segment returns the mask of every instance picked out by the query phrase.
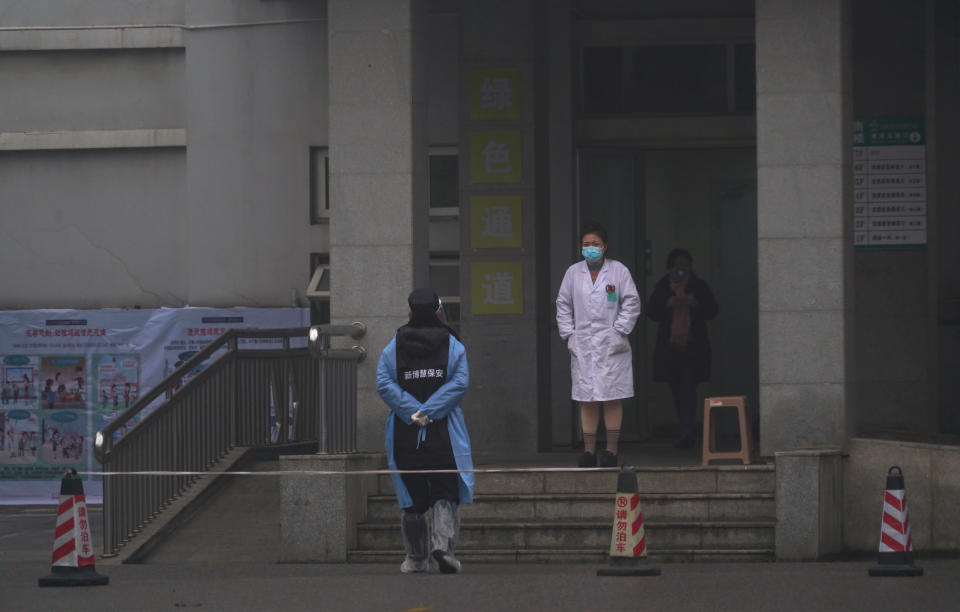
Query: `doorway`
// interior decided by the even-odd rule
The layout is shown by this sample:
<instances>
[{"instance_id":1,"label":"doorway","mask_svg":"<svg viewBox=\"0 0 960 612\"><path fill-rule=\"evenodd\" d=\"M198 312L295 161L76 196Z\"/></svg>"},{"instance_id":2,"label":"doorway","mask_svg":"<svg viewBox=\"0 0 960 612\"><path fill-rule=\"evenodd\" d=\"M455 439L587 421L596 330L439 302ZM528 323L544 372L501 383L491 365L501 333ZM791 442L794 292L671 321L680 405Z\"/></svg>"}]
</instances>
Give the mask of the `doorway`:
<instances>
[{"instance_id":1,"label":"doorway","mask_svg":"<svg viewBox=\"0 0 960 612\"><path fill-rule=\"evenodd\" d=\"M578 151L578 224L592 220L605 225L609 235L611 256L629 267L644 303L665 271L666 256L673 247L685 247L694 257L694 271L710 285L720 306L720 314L708 326L714 358L711 381L699 386L700 398L712 395L746 395L755 415L758 397L756 170L755 148L695 149L583 148ZM635 398L624 402L623 441L635 441L668 438L678 435L679 430L668 385L651 381L653 347L657 324L643 317L629 338L634 355Z\"/></svg>"},{"instance_id":2,"label":"doorway","mask_svg":"<svg viewBox=\"0 0 960 612\"><path fill-rule=\"evenodd\" d=\"M630 271L643 301L644 286L641 281L642 276L645 215L643 185L643 155L640 151L591 149L581 152L579 160L579 202L577 232L583 223L592 222L600 223L608 232L608 256L623 263ZM633 356L635 397L623 401L623 422L621 428L621 441L638 441L647 438L646 412L640 406L645 395L646 379L640 374L646 371L645 326L638 324L629 338ZM573 424L579 426L575 405Z\"/></svg>"}]
</instances>

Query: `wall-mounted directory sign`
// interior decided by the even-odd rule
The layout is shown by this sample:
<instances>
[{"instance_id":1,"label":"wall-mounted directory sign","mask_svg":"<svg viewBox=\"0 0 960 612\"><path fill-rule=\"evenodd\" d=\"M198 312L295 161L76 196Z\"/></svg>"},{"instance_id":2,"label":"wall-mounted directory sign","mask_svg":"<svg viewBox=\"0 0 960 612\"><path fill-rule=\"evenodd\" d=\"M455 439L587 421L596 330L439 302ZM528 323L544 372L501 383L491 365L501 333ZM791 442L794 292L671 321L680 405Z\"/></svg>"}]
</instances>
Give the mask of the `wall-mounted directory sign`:
<instances>
[{"instance_id":1,"label":"wall-mounted directory sign","mask_svg":"<svg viewBox=\"0 0 960 612\"><path fill-rule=\"evenodd\" d=\"M858 119L854 121L853 147L854 205L854 239L856 248L888 248L925 246L927 239L925 152L924 124L922 118L902 118L898 119Z\"/></svg>"}]
</instances>

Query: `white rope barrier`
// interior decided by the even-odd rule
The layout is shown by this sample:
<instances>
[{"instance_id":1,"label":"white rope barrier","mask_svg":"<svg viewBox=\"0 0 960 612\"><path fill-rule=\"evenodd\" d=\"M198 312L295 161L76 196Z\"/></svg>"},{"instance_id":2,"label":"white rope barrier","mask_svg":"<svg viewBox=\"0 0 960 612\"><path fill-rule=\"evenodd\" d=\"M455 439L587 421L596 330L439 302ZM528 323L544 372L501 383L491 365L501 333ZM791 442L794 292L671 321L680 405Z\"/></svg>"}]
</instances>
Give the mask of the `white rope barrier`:
<instances>
[{"instance_id":1,"label":"white rope barrier","mask_svg":"<svg viewBox=\"0 0 960 612\"><path fill-rule=\"evenodd\" d=\"M480 468L464 470L456 469L414 470L393 470L387 469L347 471L339 470L282 470L260 471L121 471L114 472L77 471L77 475L86 476L205 476L209 475L220 476L224 475L237 476L284 476L295 475L310 476L391 475L458 474L463 473L486 474L515 473L572 473L595 472L619 472L621 467L597 467L591 468L569 467L524 467L520 468ZM627 469L633 469L632 466L623 466Z\"/></svg>"}]
</instances>

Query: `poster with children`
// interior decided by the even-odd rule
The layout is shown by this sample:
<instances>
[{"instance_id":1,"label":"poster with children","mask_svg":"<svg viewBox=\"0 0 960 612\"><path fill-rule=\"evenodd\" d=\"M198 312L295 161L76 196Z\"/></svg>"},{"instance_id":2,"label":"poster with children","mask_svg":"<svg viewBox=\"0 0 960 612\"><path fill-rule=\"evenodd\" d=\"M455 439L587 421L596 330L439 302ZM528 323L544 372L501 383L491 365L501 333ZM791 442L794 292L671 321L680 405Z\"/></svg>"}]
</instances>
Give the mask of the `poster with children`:
<instances>
[{"instance_id":1,"label":"poster with children","mask_svg":"<svg viewBox=\"0 0 960 612\"><path fill-rule=\"evenodd\" d=\"M86 358L82 355L72 355L70 356L43 356L40 361L40 374L39 378L42 386L41 399L42 409L64 409L83 410L87 408L86 401L86 387L85 380Z\"/></svg>"},{"instance_id":2,"label":"poster with children","mask_svg":"<svg viewBox=\"0 0 960 612\"><path fill-rule=\"evenodd\" d=\"M53 466L69 466L84 465L89 451L89 445L90 433L88 425L88 414L84 412L68 410L60 410L53 412L42 412L42 427L43 439L41 457L43 463Z\"/></svg>"},{"instance_id":3,"label":"poster with children","mask_svg":"<svg viewBox=\"0 0 960 612\"><path fill-rule=\"evenodd\" d=\"M38 455L38 448L41 443L41 432L40 423L35 411L19 409L0 412L0 441L2 441L2 452L0 452L0 469L4 469L8 466L16 466L23 468L34 465L37 461Z\"/></svg>"},{"instance_id":4,"label":"poster with children","mask_svg":"<svg viewBox=\"0 0 960 612\"><path fill-rule=\"evenodd\" d=\"M301 327L309 324L309 310L300 308L188 308L0 311L0 504L55 503L59 498L59 480L68 466L84 473L87 500L96 504L102 490L93 445L96 432L136 403L138 399L198 351L231 328L280 328ZM150 412L163 402L163 396L120 426L113 436L117 441L149 417ZM266 338L242 341L243 348L269 348L282 346L282 340ZM203 364L180 379L181 386L202 368Z\"/></svg>"},{"instance_id":5,"label":"poster with children","mask_svg":"<svg viewBox=\"0 0 960 612\"><path fill-rule=\"evenodd\" d=\"M37 380L39 373L39 361L37 357L24 355L5 355L0 360L0 409L35 408L37 404L38 393L37 386Z\"/></svg>"},{"instance_id":6,"label":"poster with children","mask_svg":"<svg viewBox=\"0 0 960 612\"><path fill-rule=\"evenodd\" d=\"M94 371L96 378L95 388L96 392L95 409L101 411L121 412L131 406L136 400L139 395L140 374L139 363L139 356L134 354L104 354L94 356Z\"/></svg>"}]
</instances>

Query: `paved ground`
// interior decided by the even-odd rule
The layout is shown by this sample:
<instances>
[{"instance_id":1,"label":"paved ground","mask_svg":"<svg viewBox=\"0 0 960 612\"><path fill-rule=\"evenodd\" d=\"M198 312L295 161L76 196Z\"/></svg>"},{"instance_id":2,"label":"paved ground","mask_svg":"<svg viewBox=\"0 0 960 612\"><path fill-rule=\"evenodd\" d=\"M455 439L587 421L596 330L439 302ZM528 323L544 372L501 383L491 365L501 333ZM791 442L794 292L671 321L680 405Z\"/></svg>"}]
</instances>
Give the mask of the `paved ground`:
<instances>
[{"instance_id":1,"label":"paved ground","mask_svg":"<svg viewBox=\"0 0 960 612\"><path fill-rule=\"evenodd\" d=\"M868 563L744 564L679 564L662 566L663 576L650 578L598 578L594 566L508 565L474 565L458 576L430 575L400 576L395 565L228 565L220 564L119 566L100 570L111 578L109 586L76 588L38 588L35 580L49 569L35 562L0 562L0 599L3 610L166 610L182 608L217 610L647 610L957 610L960 606L960 561L928 561L923 564L927 574L920 578L881 579L867 577Z\"/></svg>"},{"instance_id":2,"label":"paved ground","mask_svg":"<svg viewBox=\"0 0 960 612\"><path fill-rule=\"evenodd\" d=\"M235 539L255 541L263 555L238 554L228 563L202 550L200 533L192 534L198 545L189 551L161 548L149 564L99 568L111 581L107 587L65 588L38 588L35 580L48 573L55 520L54 507L0 507L0 611L27 610L165 610L186 608L216 610L575 610L579 611L614 610L960 610L960 559L919 561L927 575L911 579L879 579L866 576L872 561L821 563L664 564L660 578L598 578L595 565L468 565L461 576L399 575L397 565L297 565L272 563L275 557L265 541L275 537L271 529L254 529L257 533L233 534ZM660 449L657 457L669 454L671 465L697 465L698 452ZM250 497L254 483L240 480L228 488L233 496ZM274 522L275 507L257 507L261 528ZM100 542L100 509L91 507L94 542ZM575 461L577 453L556 454L550 463L560 465ZM650 464L642 449L627 449L642 464ZM222 517L225 510L212 503L209 511ZM200 529L202 520L183 529ZM234 553L251 548L234 544Z\"/></svg>"},{"instance_id":3,"label":"paved ground","mask_svg":"<svg viewBox=\"0 0 960 612\"><path fill-rule=\"evenodd\" d=\"M919 561L927 574L921 578L883 579L866 576L871 562L800 563L662 564L663 576L650 578L598 578L595 565L468 565L461 576L400 575L397 565L305 565L254 563L247 559L231 563L167 563L98 568L111 579L108 587L38 588L36 579L48 573L55 518L53 508L0 508L0 611L38 610L166 610L186 608L216 610L583 610L898 610L960 610L960 559ZM94 540L99 542L99 517L94 515Z\"/></svg>"}]
</instances>

